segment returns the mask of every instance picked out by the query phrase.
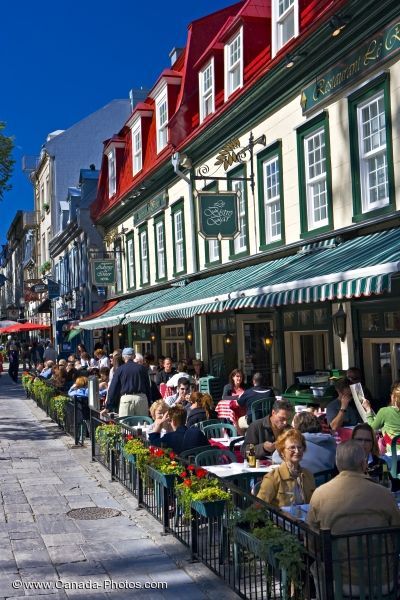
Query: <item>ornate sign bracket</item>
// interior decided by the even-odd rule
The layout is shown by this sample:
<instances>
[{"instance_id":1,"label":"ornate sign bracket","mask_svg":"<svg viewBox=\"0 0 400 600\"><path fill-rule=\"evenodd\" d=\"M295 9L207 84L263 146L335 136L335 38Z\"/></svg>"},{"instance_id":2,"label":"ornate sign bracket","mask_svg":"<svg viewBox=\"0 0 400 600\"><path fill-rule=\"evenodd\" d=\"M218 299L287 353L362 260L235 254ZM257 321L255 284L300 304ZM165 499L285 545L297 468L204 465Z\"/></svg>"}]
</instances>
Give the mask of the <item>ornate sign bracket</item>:
<instances>
[{"instance_id":1,"label":"ornate sign bracket","mask_svg":"<svg viewBox=\"0 0 400 600\"><path fill-rule=\"evenodd\" d=\"M240 143L238 138L232 139L228 142L219 150L216 161L214 164L217 168L215 172L222 166L225 172L235 163L242 164L246 162L250 163L250 177L222 177L210 175L210 169L208 165L203 165L198 168L193 178L195 180L203 180L205 185L210 181L249 181L253 195L255 186L254 175L254 147L259 144L266 146L266 137L264 134L255 139L251 131L248 145L240 149Z\"/></svg>"}]
</instances>

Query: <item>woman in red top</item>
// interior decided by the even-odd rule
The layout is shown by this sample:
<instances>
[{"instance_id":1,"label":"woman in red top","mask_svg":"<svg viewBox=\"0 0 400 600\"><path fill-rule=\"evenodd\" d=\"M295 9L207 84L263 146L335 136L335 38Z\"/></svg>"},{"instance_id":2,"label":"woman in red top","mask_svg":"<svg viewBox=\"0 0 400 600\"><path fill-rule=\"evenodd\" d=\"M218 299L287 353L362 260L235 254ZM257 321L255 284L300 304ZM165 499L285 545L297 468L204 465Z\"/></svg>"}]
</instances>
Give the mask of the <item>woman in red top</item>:
<instances>
[{"instance_id":1,"label":"woman in red top","mask_svg":"<svg viewBox=\"0 0 400 600\"><path fill-rule=\"evenodd\" d=\"M234 369L229 376L229 383L225 385L223 391L222 398L224 398L232 396L239 397L243 394L244 390L244 373L239 369Z\"/></svg>"}]
</instances>

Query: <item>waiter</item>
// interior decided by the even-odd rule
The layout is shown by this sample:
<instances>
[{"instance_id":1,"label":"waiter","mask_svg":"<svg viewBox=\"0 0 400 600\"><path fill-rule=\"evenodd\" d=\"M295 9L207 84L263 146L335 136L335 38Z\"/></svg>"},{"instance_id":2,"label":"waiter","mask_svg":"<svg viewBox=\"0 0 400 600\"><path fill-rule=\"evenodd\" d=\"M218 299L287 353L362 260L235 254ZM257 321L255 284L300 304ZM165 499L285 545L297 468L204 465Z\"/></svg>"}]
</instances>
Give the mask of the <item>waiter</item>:
<instances>
[{"instance_id":1,"label":"waiter","mask_svg":"<svg viewBox=\"0 0 400 600\"><path fill-rule=\"evenodd\" d=\"M144 366L134 362L135 354L133 348L123 348L122 355L124 362L115 372L108 390L106 406L100 413L105 414L110 411L118 411L120 417L133 416L148 416L148 398L150 398L150 388L147 370Z\"/></svg>"}]
</instances>

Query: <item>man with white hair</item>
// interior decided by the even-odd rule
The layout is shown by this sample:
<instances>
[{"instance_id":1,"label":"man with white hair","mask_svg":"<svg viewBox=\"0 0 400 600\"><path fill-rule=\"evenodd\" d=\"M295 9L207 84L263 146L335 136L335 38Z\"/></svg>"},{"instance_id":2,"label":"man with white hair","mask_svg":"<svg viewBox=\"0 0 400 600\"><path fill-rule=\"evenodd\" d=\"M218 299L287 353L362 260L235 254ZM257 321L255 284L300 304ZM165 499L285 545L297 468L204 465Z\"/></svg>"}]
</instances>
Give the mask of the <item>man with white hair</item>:
<instances>
[{"instance_id":1,"label":"man with white hair","mask_svg":"<svg viewBox=\"0 0 400 600\"><path fill-rule=\"evenodd\" d=\"M115 372L111 383L108 390L106 406L100 413L105 415L107 412L117 410L120 417L131 416L143 416L148 415L148 400L150 397L150 387L149 380L146 368L142 365L134 362L135 354L133 348L123 348L122 355L124 362Z\"/></svg>"},{"instance_id":2,"label":"man with white hair","mask_svg":"<svg viewBox=\"0 0 400 600\"><path fill-rule=\"evenodd\" d=\"M327 483L317 488L312 495L307 520L308 525L315 530L330 530L333 535L341 535L360 530L367 533L370 528L400 527L400 512L393 496L389 490L373 480L366 474L367 466L367 459L362 445L353 439L341 444L337 447L336 462L339 474ZM345 537L336 541L337 547L337 556L336 561L339 565L343 592L351 597L361 597L360 590L364 589L365 597L372 598L377 597L373 591L378 580L383 589L393 586L393 575L390 554L394 549L386 545L387 558L378 548L384 548L387 541L382 538L376 548L368 547L364 537ZM311 568L316 582L315 565Z\"/></svg>"}]
</instances>

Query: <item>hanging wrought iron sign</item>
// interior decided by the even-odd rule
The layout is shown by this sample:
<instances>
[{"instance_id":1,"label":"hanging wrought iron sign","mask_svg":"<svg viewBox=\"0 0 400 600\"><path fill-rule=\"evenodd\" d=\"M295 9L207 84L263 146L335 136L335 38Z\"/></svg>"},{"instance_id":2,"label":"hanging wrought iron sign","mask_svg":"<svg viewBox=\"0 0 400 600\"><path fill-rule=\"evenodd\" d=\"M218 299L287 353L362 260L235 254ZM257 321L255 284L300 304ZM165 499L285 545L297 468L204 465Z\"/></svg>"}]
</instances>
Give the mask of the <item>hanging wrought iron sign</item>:
<instances>
[{"instance_id":1,"label":"hanging wrought iron sign","mask_svg":"<svg viewBox=\"0 0 400 600\"><path fill-rule=\"evenodd\" d=\"M198 200L199 226L199 233L205 238L215 238L219 239L228 238L232 239L238 232L238 215L237 211L238 197L236 192L222 192L218 193L204 192L197 193Z\"/></svg>"}]
</instances>

